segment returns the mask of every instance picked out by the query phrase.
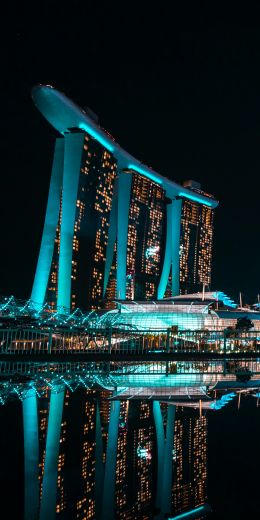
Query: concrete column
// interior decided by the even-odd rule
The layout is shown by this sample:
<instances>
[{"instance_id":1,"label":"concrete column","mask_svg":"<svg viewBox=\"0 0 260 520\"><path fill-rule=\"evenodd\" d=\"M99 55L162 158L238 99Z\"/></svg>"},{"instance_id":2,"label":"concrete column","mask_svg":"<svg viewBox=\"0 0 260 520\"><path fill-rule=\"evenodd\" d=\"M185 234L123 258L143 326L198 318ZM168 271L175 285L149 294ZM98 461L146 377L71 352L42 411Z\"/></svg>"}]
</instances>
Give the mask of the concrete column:
<instances>
[{"instance_id":1,"label":"concrete column","mask_svg":"<svg viewBox=\"0 0 260 520\"><path fill-rule=\"evenodd\" d=\"M59 217L60 201L62 182L64 151L64 138L57 138L56 141L54 155L51 178L46 213L45 220L37 266L30 300L38 304L43 305L49 278L54 248L56 232Z\"/></svg>"},{"instance_id":2,"label":"concrete column","mask_svg":"<svg viewBox=\"0 0 260 520\"><path fill-rule=\"evenodd\" d=\"M159 511L155 518L159 520L164 518L171 513L171 508L172 484L173 466L174 428L175 424L175 413L176 407L173 405L168 405L167 412L166 435L165 435L164 430L162 414L159 401L153 401L153 413L154 417L157 443L157 481L156 506Z\"/></svg>"},{"instance_id":3,"label":"concrete column","mask_svg":"<svg viewBox=\"0 0 260 520\"><path fill-rule=\"evenodd\" d=\"M72 261L73 243L76 208L80 170L84 143L84 133L71 133L65 135L64 164L62 198L62 215L61 222L60 247L58 277L58 292L57 307L69 312L71 305L71 281Z\"/></svg>"},{"instance_id":4,"label":"concrete column","mask_svg":"<svg viewBox=\"0 0 260 520\"><path fill-rule=\"evenodd\" d=\"M172 221L171 217L172 213L172 204L167 204L167 214L166 227L167 225L166 234L166 240L165 253L163 267L159 284L158 289L158 299L163 299L166 290L167 284L169 278L171 267L171 263L172 241Z\"/></svg>"},{"instance_id":5,"label":"concrete column","mask_svg":"<svg viewBox=\"0 0 260 520\"><path fill-rule=\"evenodd\" d=\"M104 465L102 460L103 452L103 447L102 434L100 414L99 405L97 402L96 415L96 422L95 445L95 508L96 516L97 520L100 518L102 502L101 499L102 492L104 479Z\"/></svg>"},{"instance_id":6,"label":"concrete column","mask_svg":"<svg viewBox=\"0 0 260 520\"><path fill-rule=\"evenodd\" d=\"M104 275L103 298L104 298L108 283L113 260L114 252L114 248L116 240L117 232L117 216L118 210L117 206L118 202L118 179L116 179L114 189L112 201L112 205L110 214L108 234L108 242L106 252L105 272Z\"/></svg>"},{"instance_id":7,"label":"concrete column","mask_svg":"<svg viewBox=\"0 0 260 520\"><path fill-rule=\"evenodd\" d=\"M101 520L114 520L115 517L114 512L115 490L116 472L117 445L118 439L118 432L120 412L120 401L112 401L109 422L108 437L106 457L103 492L102 507Z\"/></svg>"},{"instance_id":8,"label":"concrete column","mask_svg":"<svg viewBox=\"0 0 260 520\"><path fill-rule=\"evenodd\" d=\"M153 414L154 418L156 435L157 447L157 479L156 502L156 507L160 509L161 503L161 496L163 476L163 471L164 449L164 431L162 415L161 409L159 401L153 401Z\"/></svg>"},{"instance_id":9,"label":"concrete column","mask_svg":"<svg viewBox=\"0 0 260 520\"><path fill-rule=\"evenodd\" d=\"M127 261L127 250L128 228L129 211L132 180L132 174L120 171L118 179L118 203L117 207L118 211L117 218L117 292L117 298L123 300L126 298L126 283Z\"/></svg>"},{"instance_id":10,"label":"concrete column","mask_svg":"<svg viewBox=\"0 0 260 520\"><path fill-rule=\"evenodd\" d=\"M58 475L58 463L60 440L60 435L63 409L65 390L64 388L57 393L54 389L51 392L46 444L46 448L44 470L42 488L42 495L40 509L40 520L55 520L56 516L57 477Z\"/></svg>"},{"instance_id":11,"label":"concrete column","mask_svg":"<svg viewBox=\"0 0 260 520\"><path fill-rule=\"evenodd\" d=\"M171 232L172 233L171 246L172 254L171 252L172 274L172 296L179 295L180 285L180 241L181 221L182 199L177 199L172 202L172 212L171 217L172 221Z\"/></svg>"},{"instance_id":12,"label":"concrete column","mask_svg":"<svg viewBox=\"0 0 260 520\"><path fill-rule=\"evenodd\" d=\"M39 470L38 466L39 462L39 447L38 424L37 395L35 391L32 391L30 395L23 400L23 422L24 444L24 459L25 481L24 517L25 520L37 520L39 513L39 483L38 478Z\"/></svg>"},{"instance_id":13,"label":"concrete column","mask_svg":"<svg viewBox=\"0 0 260 520\"><path fill-rule=\"evenodd\" d=\"M158 288L158 299L162 299L165 293L169 277L171 270L172 276L172 288L171 290L172 296L179 295L180 258L180 239L181 219L182 199L174 199L167 207L167 219L166 242L164 261L162 272Z\"/></svg>"},{"instance_id":14,"label":"concrete column","mask_svg":"<svg viewBox=\"0 0 260 520\"><path fill-rule=\"evenodd\" d=\"M173 459L174 437L175 416L176 406L168 404L167 416L166 435L164 442L164 453L163 474L162 485L161 502L161 506L162 518L164 518L166 514L169 515L171 511L171 505L173 473Z\"/></svg>"}]
</instances>

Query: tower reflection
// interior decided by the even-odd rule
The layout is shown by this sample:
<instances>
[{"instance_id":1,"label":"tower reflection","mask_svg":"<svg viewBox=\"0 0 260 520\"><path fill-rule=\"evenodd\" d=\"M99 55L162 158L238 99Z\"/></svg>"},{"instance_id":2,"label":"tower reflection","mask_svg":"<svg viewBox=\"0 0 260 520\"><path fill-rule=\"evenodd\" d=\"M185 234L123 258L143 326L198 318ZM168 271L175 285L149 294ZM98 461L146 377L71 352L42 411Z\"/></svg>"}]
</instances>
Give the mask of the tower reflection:
<instances>
[{"instance_id":1,"label":"tower reflection","mask_svg":"<svg viewBox=\"0 0 260 520\"><path fill-rule=\"evenodd\" d=\"M38 398L33 389L23 400L18 412L23 416L24 464L24 519L86 519L109 520L156 519L171 518L205 505L207 500L207 419L206 412L149 399L139 398L120 400L109 391L79 389L73 392L61 386L47 389ZM22 431L17 429L17 438L22 438Z\"/></svg>"}]
</instances>

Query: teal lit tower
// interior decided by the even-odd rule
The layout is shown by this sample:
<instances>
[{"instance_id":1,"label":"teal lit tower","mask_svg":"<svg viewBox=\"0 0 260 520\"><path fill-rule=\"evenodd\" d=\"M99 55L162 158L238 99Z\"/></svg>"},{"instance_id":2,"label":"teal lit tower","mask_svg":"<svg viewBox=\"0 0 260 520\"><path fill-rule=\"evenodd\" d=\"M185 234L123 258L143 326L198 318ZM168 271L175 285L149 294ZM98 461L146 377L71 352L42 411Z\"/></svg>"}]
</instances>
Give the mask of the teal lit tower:
<instances>
[{"instance_id":1,"label":"teal lit tower","mask_svg":"<svg viewBox=\"0 0 260 520\"><path fill-rule=\"evenodd\" d=\"M56 140L46 214L41 244L31 297L36 304L49 303L53 309L62 309L66 312L77 307L84 309L100 308L116 299L162 299L166 294L177 295L180 291L185 292L185 283L189 290L203 284L210 285L212 231L205 240L204 222L209 222L207 229L212 230L212 213L218 203L214 198L191 185L182 186L162 176L127 153L105 130L100 127L90 111L86 112L53 87L38 85L32 91L33 102L60 135ZM199 208L200 233L196 240L192 239L193 228L186 225L191 213L187 210L189 206ZM196 260L192 264L192 254Z\"/></svg>"}]
</instances>

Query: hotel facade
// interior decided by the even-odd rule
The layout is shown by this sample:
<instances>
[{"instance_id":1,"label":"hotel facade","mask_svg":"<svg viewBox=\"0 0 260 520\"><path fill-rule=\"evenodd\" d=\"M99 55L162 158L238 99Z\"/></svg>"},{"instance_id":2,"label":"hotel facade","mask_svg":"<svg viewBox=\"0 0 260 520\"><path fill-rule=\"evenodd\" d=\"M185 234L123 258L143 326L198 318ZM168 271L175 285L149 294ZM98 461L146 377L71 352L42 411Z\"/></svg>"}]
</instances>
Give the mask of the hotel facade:
<instances>
[{"instance_id":1,"label":"hotel facade","mask_svg":"<svg viewBox=\"0 0 260 520\"><path fill-rule=\"evenodd\" d=\"M99 126L92 114L81 109L64 95L50 86L36 86L32 92L34 103L61 136L56 139L46 214L40 250L31 297L32 301L41 305L47 303L54 309L72 310L78 307L85 309L111 308L116 300L159 300L166 297L210 288L214 209L218 204L214 197L202 191L200 185L192 180L181 185L177 184L138 161L119 146L111 136Z\"/></svg>"}]
</instances>

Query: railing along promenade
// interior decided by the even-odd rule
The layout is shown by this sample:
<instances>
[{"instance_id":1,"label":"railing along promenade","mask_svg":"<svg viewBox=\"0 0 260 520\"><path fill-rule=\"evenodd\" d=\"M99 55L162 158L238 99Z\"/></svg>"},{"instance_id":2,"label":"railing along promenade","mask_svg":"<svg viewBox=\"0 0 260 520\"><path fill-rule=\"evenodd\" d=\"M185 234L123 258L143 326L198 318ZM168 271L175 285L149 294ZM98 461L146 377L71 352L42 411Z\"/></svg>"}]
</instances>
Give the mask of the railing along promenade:
<instances>
[{"instance_id":1,"label":"railing along promenade","mask_svg":"<svg viewBox=\"0 0 260 520\"><path fill-rule=\"evenodd\" d=\"M177 331L169 329L163 330L125 330L113 328L100 328L80 331L75 329L31 328L18 327L12 328L0 329L0 359L4 359L11 355L17 357L25 356L32 359L64 360L73 359L76 355L78 360L83 361L105 359L110 360L117 359L143 360L173 359L208 359L229 358L233 359L260 358L260 332L256 331L205 331L201 330L197 331L185 330Z\"/></svg>"},{"instance_id":2,"label":"railing along promenade","mask_svg":"<svg viewBox=\"0 0 260 520\"><path fill-rule=\"evenodd\" d=\"M92 328L81 330L65 328L19 327L0 328L0 376L3 381L21 381L24 375L24 381L54 381L71 385L71 383L89 385L97 384L105 387L130 386L160 387L175 386L214 385L221 380L246 382L252 379L252 384L260 381L260 331L216 331L202 330L196 331L186 330L124 330L117 328Z\"/></svg>"}]
</instances>

